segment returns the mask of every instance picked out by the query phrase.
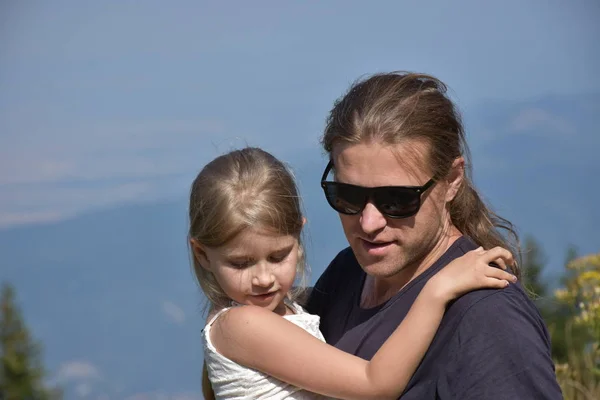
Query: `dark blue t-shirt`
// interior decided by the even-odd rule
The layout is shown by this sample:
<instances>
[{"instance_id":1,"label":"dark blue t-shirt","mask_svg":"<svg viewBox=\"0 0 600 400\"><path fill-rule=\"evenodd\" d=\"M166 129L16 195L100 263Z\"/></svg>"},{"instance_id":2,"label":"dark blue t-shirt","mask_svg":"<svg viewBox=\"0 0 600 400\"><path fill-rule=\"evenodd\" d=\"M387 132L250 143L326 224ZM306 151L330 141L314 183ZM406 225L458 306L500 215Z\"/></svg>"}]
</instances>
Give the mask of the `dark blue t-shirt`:
<instances>
[{"instance_id":1,"label":"dark blue t-shirt","mask_svg":"<svg viewBox=\"0 0 600 400\"><path fill-rule=\"evenodd\" d=\"M432 343L402 396L402 400L448 399L467 400L563 399L556 380L554 366L551 358L549 334L537 309L517 282L504 289L484 289L470 292L450 304ZM358 303L366 275L359 265L350 247L340 252L317 282L306 305L307 311L321 316L321 329L327 342L347 352L369 360L402 321L428 279L454 259L477 247L470 239L463 237L455 242L439 260L384 304L370 309L362 309Z\"/></svg>"}]
</instances>

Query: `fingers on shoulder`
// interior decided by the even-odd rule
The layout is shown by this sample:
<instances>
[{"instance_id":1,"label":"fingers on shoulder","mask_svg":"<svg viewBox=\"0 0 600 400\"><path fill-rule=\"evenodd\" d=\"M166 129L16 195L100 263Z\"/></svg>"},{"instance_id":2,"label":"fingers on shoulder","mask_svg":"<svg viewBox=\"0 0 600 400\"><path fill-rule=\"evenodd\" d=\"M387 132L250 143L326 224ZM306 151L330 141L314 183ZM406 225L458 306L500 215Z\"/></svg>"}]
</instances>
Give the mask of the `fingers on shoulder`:
<instances>
[{"instance_id":1,"label":"fingers on shoulder","mask_svg":"<svg viewBox=\"0 0 600 400\"><path fill-rule=\"evenodd\" d=\"M487 266L483 271L486 277L498 279L506 280L513 283L517 281L517 277L511 273L495 267L489 266Z\"/></svg>"},{"instance_id":2,"label":"fingers on shoulder","mask_svg":"<svg viewBox=\"0 0 600 400\"><path fill-rule=\"evenodd\" d=\"M485 277L484 280L485 286L489 288L499 288L499 289L507 287L509 285L509 281L507 280L494 278L492 277Z\"/></svg>"},{"instance_id":3,"label":"fingers on shoulder","mask_svg":"<svg viewBox=\"0 0 600 400\"><path fill-rule=\"evenodd\" d=\"M492 262L498 259L500 259L509 264L513 264L514 260L512 253L508 250L499 246L494 247L494 248L487 250L483 253L482 253L484 260L488 262Z\"/></svg>"}]
</instances>

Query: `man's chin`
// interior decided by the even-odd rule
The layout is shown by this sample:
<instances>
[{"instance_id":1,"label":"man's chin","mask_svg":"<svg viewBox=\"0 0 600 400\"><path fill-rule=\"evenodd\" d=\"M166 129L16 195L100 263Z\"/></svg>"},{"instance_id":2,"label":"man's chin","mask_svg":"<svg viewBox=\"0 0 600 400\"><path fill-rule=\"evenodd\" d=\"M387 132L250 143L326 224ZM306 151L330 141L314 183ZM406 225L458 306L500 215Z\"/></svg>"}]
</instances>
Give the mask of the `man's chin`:
<instances>
[{"instance_id":1,"label":"man's chin","mask_svg":"<svg viewBox=\"0 0 600 400\"><path fill-rule=\"evenodd\" d=\"M376 277L385 278L390 277L394 275L399 272L397 267L396 269L396 263L391 262L391 261L379 258L375 259L372 257L367 257L363 256L361 257L357 257L357 260L366 274Z\"/></svg>"}]
</instances>

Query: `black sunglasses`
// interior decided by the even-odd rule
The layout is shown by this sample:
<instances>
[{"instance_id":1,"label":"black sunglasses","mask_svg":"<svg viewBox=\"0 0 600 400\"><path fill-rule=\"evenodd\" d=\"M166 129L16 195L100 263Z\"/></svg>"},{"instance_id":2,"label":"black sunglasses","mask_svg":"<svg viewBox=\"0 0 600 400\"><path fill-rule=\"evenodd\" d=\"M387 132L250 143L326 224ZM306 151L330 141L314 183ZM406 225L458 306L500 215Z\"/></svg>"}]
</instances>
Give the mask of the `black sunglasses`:
<instances>
[{"instance_id":1,"label":"black sunglasses","mask_svg":"<svg viewBox=\"0 0 600 400\"><path fill-rule=\"evenodd\" d=\"M348 215L355 215L361 212L370 200L384 216L397 219L410 217L414 215L419 211L421 204L421 195L435 183L434 178L430 179L424 186L394 186L372 187L372 188L325 180L334 165L330 160L321 178L321 184L328 202L333 209L340 213Z\"/></svg>"}]
</instances>

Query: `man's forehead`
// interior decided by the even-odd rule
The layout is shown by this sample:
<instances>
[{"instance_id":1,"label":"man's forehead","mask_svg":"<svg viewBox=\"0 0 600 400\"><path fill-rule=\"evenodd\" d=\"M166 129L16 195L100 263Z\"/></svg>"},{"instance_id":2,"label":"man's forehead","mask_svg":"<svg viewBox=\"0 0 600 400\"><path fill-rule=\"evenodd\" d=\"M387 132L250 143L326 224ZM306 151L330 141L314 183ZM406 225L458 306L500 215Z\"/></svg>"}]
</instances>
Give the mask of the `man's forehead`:
<instances>
[{"instance_id":1,"label":"man's forehead","mask_svg":"<svg viewBox=\"0 0 600 400\"><path fill-rule=\"evenodd\" d=\"M429 164L430 158L430 145L423 140L407 140L400 143L392 145L389 148L394 155L400 165L411 174L418 176L423 174L427 175L431 175L431 169Z\"/></svg>"},{"instance_id":2,"label":"man's forehead","mask_svg":"<svg viewBox=\"0 0 600 400\"><path fill-rule=\"evenodd\" d=\"M331 153L332 159L334 163L333 169L335 173L335 164L337 160L345 165L352 167L358 160L354 161L349 157L344 157L345 150L361 144L369 146L372 145L378 149L375 150L383 153L392 154L398 163L398 166L411 175L418 177L425 175L431 175L431 169L429 165L430 157L430 145L426 140L407 139L396 143L390 144L373 141L357 143L341 143L334 146Z\"/></svg>"}]
</instances>

